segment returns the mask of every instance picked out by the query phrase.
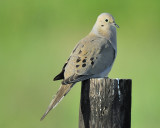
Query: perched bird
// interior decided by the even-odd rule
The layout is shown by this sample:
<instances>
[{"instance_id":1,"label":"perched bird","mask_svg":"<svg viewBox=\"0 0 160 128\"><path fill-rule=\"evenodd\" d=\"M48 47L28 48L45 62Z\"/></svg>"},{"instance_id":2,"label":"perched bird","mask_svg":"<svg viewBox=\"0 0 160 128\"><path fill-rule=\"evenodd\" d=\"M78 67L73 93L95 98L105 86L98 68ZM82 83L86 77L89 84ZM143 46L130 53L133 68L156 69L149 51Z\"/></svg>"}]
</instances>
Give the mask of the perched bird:
<instances>
[{"instance_id":1,"label":"perched bird","mask_svg":"<svg viewBox=\"0 0 160 128\"><path fill-rule=\"evenodd\" d=\"M102 78L107 77L111 69L117 54L117 46L116 31L116 27L120 27L115 23L115 21L114 17L111 14L107 13L103 13L98 16L98 17L94 26L89 34L81 40L78 43L74 49L66 63L64 65L61 72L54 78L54 82L56 80L63 80L61 85L53 100L51 102L47 110L42 117L41 120L43 120L50 110L54 108L63 98L77 82L92 78Z\"/></svg>"}]
</instances>

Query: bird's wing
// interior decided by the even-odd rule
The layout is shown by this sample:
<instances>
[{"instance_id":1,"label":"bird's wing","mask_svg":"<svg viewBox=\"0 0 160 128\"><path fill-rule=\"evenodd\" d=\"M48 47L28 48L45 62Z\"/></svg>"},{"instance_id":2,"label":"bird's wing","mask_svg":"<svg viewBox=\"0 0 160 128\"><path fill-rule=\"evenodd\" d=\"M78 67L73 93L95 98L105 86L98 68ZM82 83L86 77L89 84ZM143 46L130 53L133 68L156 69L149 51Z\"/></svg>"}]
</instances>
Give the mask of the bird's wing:
<instances>
[{"instance_id":1,"label":"bird's wing","mask_svg":"<svg viewBox=\"0 0 160 128\"><path fill-rule=\"evenodd\" d=\"M114 61L115 57L115 50L112 46L110 41L104 38L99 37L95 38L91 37L93 38L85 38L81 40L76 48L73 52L64 70L64 79L62 83L65 84L73 83L87 79L92 78L92 76L96 75L101 73L112 65Z\"/></svg>"}]
</instances>

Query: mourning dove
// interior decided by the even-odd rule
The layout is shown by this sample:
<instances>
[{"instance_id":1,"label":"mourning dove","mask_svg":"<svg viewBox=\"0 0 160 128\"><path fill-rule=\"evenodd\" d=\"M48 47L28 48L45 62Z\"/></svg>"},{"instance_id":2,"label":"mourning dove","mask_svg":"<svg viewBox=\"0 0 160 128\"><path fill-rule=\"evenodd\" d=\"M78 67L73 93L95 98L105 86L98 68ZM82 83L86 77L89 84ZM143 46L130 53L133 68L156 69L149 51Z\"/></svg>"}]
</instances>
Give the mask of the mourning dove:
<instances>
[{"instance_id":1,"label":"mourning dove","mask_svg":"<svg viewBox=\"0 0 160 128\"><path fill-rule=\"evenodd\" d=\"M112 15L108 13L103 13L98 16L98 17L96 22L91 31L86 37L79 41L75 48L74 49L66 63L64 65L61 72L54 78L54 82L56 80L63 80L61 85L53 100L51 102L47 110L42 117L41 120L43 120L50 110L56 106L70 90L73 86L77 82L92 78L102 78L107 77L111 69L117 54L117 46L116 31L116 27L120 27L115 23L115 21Z\"/></svg>"}]
</instances>

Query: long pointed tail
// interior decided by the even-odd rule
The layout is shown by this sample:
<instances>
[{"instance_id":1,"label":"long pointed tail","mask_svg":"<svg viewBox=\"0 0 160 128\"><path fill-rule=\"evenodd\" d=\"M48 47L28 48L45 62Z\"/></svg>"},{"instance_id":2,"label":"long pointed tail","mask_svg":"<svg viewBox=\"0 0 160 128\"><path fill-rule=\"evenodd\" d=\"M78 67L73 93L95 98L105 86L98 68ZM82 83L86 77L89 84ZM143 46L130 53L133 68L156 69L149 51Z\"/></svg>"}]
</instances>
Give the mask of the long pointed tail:
<instances>
[{"instance_id":1,"label":"long pointed tail","mask_svg":"<svg viewBox=\"0 0 160 128\"><path fill-rule=\"evenodd\" d=\"M74 84L68 84L66 85L61 85L57 93L56 92L56 96L54 98L51 102L49 106L48 107L48 108L44 114L41 118L40 120L43 120L45 117L50 111L51 110L55 107L56 107L56 106L63 98L70 90Z\"/></svg>"}]
</instances>

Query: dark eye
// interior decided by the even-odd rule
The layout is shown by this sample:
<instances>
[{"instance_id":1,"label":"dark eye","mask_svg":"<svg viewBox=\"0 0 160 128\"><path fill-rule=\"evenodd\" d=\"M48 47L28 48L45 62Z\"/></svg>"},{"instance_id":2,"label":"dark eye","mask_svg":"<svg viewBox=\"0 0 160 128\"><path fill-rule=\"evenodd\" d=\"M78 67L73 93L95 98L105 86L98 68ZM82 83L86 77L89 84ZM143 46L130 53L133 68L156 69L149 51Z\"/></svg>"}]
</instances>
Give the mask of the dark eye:
<instances>
[{"instance_id":1,"label":"dark eye","mask_svg":"<svg viewBox=\"0 0 160 128\"><path fill-rule=\"evenodd\" d=\"M107 22L108 22L108 19L104 20Z\"/></svg>"}]
</instances>

